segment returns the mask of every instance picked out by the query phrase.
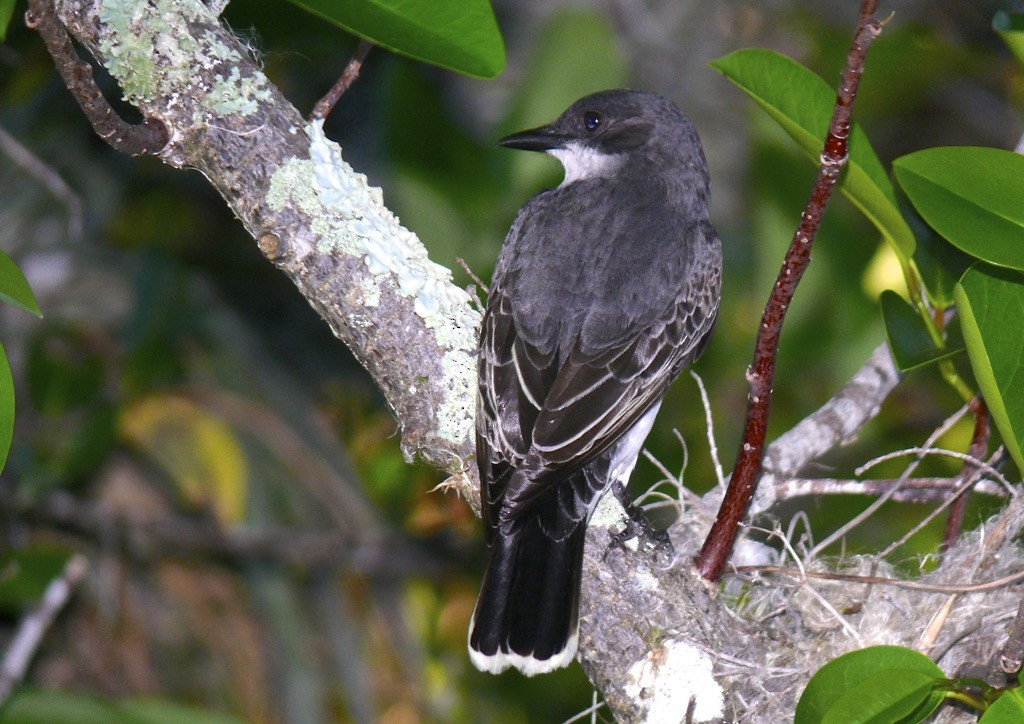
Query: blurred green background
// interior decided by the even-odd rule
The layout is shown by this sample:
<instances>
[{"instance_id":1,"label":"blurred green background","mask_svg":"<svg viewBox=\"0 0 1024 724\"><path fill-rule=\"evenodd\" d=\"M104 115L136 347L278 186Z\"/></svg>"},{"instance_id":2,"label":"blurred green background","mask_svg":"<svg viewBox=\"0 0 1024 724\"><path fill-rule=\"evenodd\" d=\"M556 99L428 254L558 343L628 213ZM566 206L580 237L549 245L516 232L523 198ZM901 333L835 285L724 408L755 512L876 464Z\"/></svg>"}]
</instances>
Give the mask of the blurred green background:
<instances>
[{"instance_id":1,"label":"blurred green background","mask_svg":"<svg viewBox=\"0 0 1024 724\"><path fill-rule=\"evenodd\" d=\"M72 549L89 554L90 575L44 643L25 689L0 719L35 721L46 710L99 722L134 707L188 717L168 701L250 721L562 721L590 706L592 690L578 666L540 679L479 674L467 661L464 636L486 556L477 521L459 499L431 491L442 475L402 460L394 422L364 372L285 278L271 267L200 174L117 154L97 139L57 77L39 39L16 22L0 52L0 247L18 261L38 295L45 320L0 308L0 327L20 392L14 446L0 483L0 646ZM457 257L485 281L515 212L530 194L561 179L554 159L494 148L496 137L550 120L575 99L594 90L623 85L654 90L674 100L699 127L713 173L713 220L723 240L726 261L723 305L714 341L697 367L709 390L723 465L729 469L739 442L749 359L761 310L816 171L776 126L705 63L739 47L769 47L795 57L833 83L838 77L855 19L851 2L505 1L494 5L510 52L507 71L494 81L472 80L376 51L325 127L353 166L383 188L386 202L463 285L472 283ZM990 28L991 15L1016 3L904 2L871 50L856 113L884 162L919 148L948 144L1014 147L1023 128L1024 76ZM900 284L898 268L871 225L839 197L830 208L782 337L770 438L784 431L831 396L885 339L876 296ZM273 80L304 114L331 85L355 46L353 38L282 1L235 0L224 15ZM841 478L875 455L921 443L961 403L931 367L908 376L861 435L807 475ZM683 464L677 429L688 445L687 487L703 493L714 481L697 387L686 374L670 392L647 448L674 472ZM920 506L891 504L847 540L847 552L885 547L928 511ZM851 496L787 505L781 523L805 507L819 539L871 501ZM913 568L941 537L942 518L895 553L893 561ZM642 460L633 478L637 495L661 479L656 466ZM972 429L965 420L939 442L965 451ZM972 496L967 525L992 512L998 500ZM928 460L920 474L953 475L956 462ZM872 471L879 478L900 473L898 461ZM101 79L111 99L119 94L109 78ZM57 698L51 689L94 699Z\"/></svg>"}]
</instances>

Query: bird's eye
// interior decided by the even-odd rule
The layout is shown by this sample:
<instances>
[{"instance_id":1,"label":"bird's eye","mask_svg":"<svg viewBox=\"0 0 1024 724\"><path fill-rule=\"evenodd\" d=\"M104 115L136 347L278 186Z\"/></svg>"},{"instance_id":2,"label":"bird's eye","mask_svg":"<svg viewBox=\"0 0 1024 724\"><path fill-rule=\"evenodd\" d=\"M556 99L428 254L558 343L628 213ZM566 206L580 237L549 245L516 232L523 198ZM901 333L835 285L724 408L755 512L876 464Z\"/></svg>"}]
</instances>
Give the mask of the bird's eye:
<instances>
[{"instance_id":1,"label":"bird's eye","mask_svg":"<svg viewBox=\"0 0 1024 724\"><path fill-rule=\"evenodd\" d=\"M601 124L602 120L601 115L595 112L588 112L584 115L583 122L586 129L592 131L596 129Z\"/></svg>"}]
</instances>

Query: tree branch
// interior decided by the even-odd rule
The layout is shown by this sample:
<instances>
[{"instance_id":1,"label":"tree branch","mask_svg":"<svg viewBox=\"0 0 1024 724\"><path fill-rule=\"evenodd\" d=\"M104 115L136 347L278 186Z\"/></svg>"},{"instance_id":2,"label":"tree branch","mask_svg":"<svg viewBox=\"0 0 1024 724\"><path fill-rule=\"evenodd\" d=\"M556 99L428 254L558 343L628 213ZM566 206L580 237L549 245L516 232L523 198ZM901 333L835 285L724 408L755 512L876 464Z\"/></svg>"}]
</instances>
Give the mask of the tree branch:
<instances>
[{"instance_id":1,"label":"tree branch","mask_svg":"<svg viewBox=\"0 0 1024 724\"><path fill-rule=\"evenodd\" d=\"M887 493L898 484L896 492L891 495L890 499L898 502L923 503L941 502L949 497L950 493L962 485L963 481L958 477L909 478L905 480L893 479L822 479L790 478L774 484L774 496L777 502L802 497L828 495L858 495L879 496ZM968 487L975 492L1006 498L1007 490L993 480L981 479Z\"/></svg>"},{"instance_id":2,"label":"tree branch","mask_svg":"<svg viewBox=\"0 0 1024 724\"><path fill-rule=\"evenodd\" d=\"M331 112L344 93L348 90L358 77L365 59L374 45L368 41L362 38L338 80L326 95L317 102L309 116L310 121L325 119Z\"/></svg>"},{"instance_id":3,"label":"tree branch","mask_svg":"<svg viewBox=\"0 0 1024 724\"><path fill-rule=\"evenodd\" d=\"M211 181L259 244L260 250L295 284L371 374L401 425L403 452L458 476L457 489L471 499L476 495L475 472L468 464L473 448L471 433L475 399L475 349L480 314L472 307L468 293L452 284L450 271L430 261L422 244L384 205L381 192L342 160L340 148L324 136L319 123L309 126L250 59L247 51L218 20L216 10L197 0L117 0L82 4L73 0L55 0L57 17L118 81L127 99L148 118L159 118L170 130L170 139L158 155L171 166L197 168Z\"/></svg>"},{"instance_id":4,"label":"tree branch","mask_svg":"<svg viewBox=\"0 0 1024 724\"><path fill-rule=\"evenodd\" d=\"M30 0L29 10L26 14L26 26L39 32L65 84L100 137L115 149L131 155L156 154L164 147L168 140L168 128L157 118L149 118L137 125L128 123L119 117L103 96L95 82L91 66L78 58L65 29L55 15L52 3L47 0Z\"/></svg>"},{"instance_id":5,"label":"tree branch","mask_svg":"<svg viewBox=\"0 0 1024 724\"><path fill-rule=\"evenodd\" d=\"M980 470L969 461L965 462L957 479L959 492L950 507L942 541L940 547L940 555L954 545L960 534L968 496L973 480L980 476ZM975 424L971 442L967 454L971 458L980 460L984 458L988 447L989 435L988 413L985 403L978 395L968 404L975 418Z\"/></svg>"},{"instance_id":6,"label":"tree branch","mask_svg":"<svg viewBox=\"0 0 1024 724\"><path fill-rule=\"evenodd\" d=\"M4 705L17 686L22 680L46 632L69 599L74 590L84 577L88 569L88 562L84 555L74 554L67 562L61 574L50 582L40 601L21 621L18 630L8 646L0 666L0 709Z\"/></svg>"},{"instance_id":7,"label":"tree branch","mask_svg":"<svg viewBox=\"0 0 1024 724\"><path fill-rule=\"evenodd\" d=\"M746 372L750 387L744 433L730 482L717 518L694 562L699 574L708 581L716 581L724 568L736 538L740 522L749 506L759 476L766 437L776 358L783 321L799 282L809 263L812 246L826 207L848 157L847 142L851 121L852 108L869 45L880 32L881 26L875 16L876 0L863 0L858 24L841 79L834 111L821 156L821 165L810 197L764 311L758 332L754 360Z\"/></svg>"}]
</instances>

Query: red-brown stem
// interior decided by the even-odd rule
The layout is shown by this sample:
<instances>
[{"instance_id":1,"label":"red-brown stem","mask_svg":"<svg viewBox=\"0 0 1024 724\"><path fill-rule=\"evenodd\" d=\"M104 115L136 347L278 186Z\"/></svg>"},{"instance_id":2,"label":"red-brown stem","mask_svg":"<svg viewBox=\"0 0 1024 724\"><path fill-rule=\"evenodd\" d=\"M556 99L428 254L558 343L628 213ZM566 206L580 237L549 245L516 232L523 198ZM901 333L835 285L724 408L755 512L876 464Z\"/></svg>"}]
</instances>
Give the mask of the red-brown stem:
<instances>
[{"instance_id":1,"label":"red-brown stem","mask_svg":"<svg viewBox=\"0 0 1024 724\"><path fill-rule=\"evenodd\" d=\"M95 82L90 65L79 58L75 51L65 28L56 15L51 0L31 0L25 18L27 26L38 31L62 79L78 103L97 134L113 148L130 155L157 154L166 144L169 137L168 131L163 122L155 118L148 118L140 124L131 124L122 119L104 98Z\"/></svg>"},{"instance_id":2,"label":"red-brown stem","mask_svg":"<svg viewBox=\"0 0 1024 724\"><path fill-rule=\"evenodd\" d=\"M971 484L980 472L975 465L965 462L958 477L958 487L960 491L949 508L949 512L940 549L940 555L945 553L958 540L961 531L964 513ZM971 443L968 450L969 455L978 460L984 459L988 447L989 435L989 426L986 406L980 396L975 396L969 404L975 419L975 425Z\"/></svg>"},{"instance_id":3,"label":"red-brown stem","mask_svg":"<svg viewBox=\"0 0 1024 724\"><path fill-rule=\"evenodd\" d=\"M355 81L358 77L363 63L373 44L365 39L361 39L353 55L338 80L328 93L318 101L309 115L309 121L327 118L341 97Z\"/></svg>"},{"instance_id":4,"label":"red-brown stem","mask_svg":"<svg viewBox=\"0 0 1024 724\"><path fill-rule=\"evenodd\" d=\"M840 81L835 107L821 156L820 168L812 191L763 314L758 334L753 362L746 372L750 385L744 435L727 491L715 522L693 564L704 580L715 581L720 577L732 549L740 522L747 509L760 474L767 429L776 356L783 321L798 283L809 263L812 246L824 212L848 155L847 141L851 122L851 114L868 47L882 28L875 16L876 0L863 0L857 27Z\"/></svg>"}]
</instances>

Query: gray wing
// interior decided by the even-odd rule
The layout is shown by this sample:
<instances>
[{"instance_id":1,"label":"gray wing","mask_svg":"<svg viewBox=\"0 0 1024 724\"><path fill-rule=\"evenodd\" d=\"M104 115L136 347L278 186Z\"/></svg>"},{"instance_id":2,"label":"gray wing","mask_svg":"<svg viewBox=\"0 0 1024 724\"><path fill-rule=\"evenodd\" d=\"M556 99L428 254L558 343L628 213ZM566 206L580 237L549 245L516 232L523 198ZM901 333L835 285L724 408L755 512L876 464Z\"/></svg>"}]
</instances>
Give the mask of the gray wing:
<instances>
[{"instance_id":1,"label":"gray wing","mask_svg":"<svg viewBox=\"0 0 1024 724\"><path fill-rule=\"evenodd\" d=\"M676 278L647 280L664 295L662 306L649 305L640 318L620 320L618 326L603 319L600 304L580 320L565 309L566 318L578 322L573 330L551 327L547 333L538 333L537 327L524 328L523 315L515 313L518 267L499 262L483 324L480 356L477 437L485 522L488 530L530 508L540 496L609 449L660 399L683 367L703 349L716 319L720 280L720 251L714 231L707 222L697 222L688 230L686 266L659 270ZM520 230L513 226L511 241ZM643 290L642 280L634 285Z\"/></svg>"},{"instance_id":2,"label":"gray wing","mask_svg":"<svg viewBox=\"0 0 1024 724\"><path fill-rule=\"evenodd\" d=\"M706 345L716 320L720 269L716 265L700 271L703 284L691 284L660 320L643 328L606 353L594 356L575 351L564 361L534 423L531 447L504 491L505 518L514 518L567 474L586 465L605 452L636 424L638 420L663 398L668 388L685 366L698 356Z\"/></svg>"}]
</instances>

